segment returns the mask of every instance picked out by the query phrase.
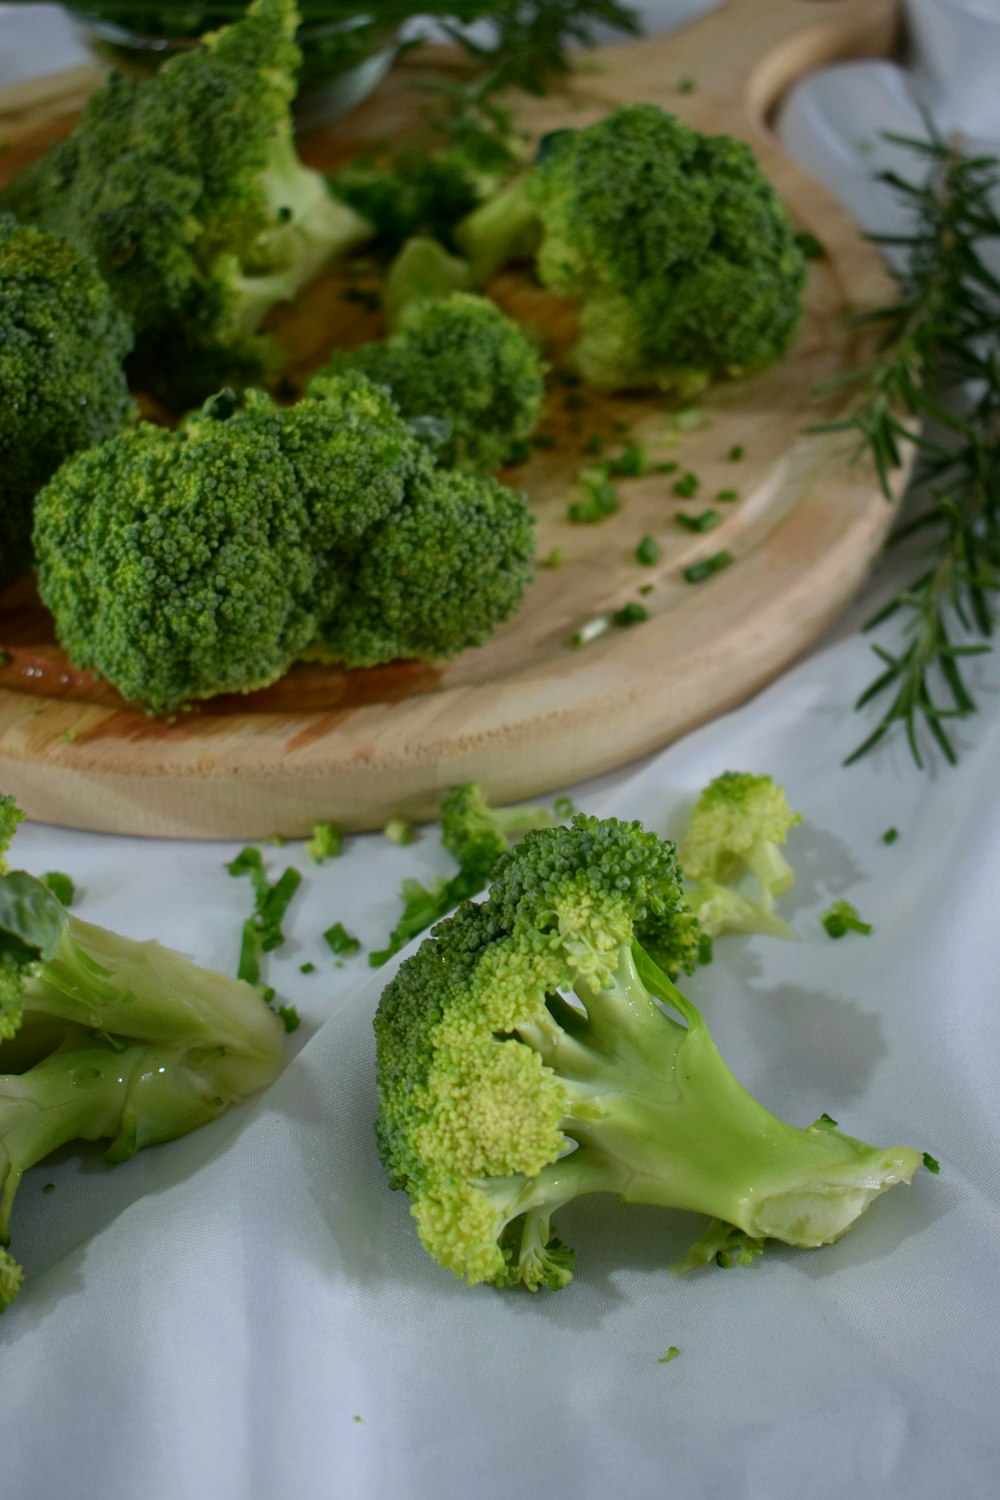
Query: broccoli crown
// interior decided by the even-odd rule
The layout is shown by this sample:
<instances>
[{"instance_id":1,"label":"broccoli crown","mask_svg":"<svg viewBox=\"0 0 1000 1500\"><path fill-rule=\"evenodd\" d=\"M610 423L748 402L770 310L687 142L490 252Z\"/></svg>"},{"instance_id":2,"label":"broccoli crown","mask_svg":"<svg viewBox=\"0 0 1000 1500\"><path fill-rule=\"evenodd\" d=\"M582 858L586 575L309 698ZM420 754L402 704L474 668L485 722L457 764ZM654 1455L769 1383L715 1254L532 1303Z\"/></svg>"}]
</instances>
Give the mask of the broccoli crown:
<instances>
[{"instance_id":1,"label":"broccoli crown","mask_svg":"<svg viewBox=\"0 0 1000 1500\"><path fill-rule=\"evenodd\" d=\"M411 656L430 661L450 658L465 649L482 644L516 608L531 577L533 550L533 520L522 495L489 477L437 468L424 451L409 482L403 504L383 523L339 556L351 585L316 637L311 653L355 668Z\"/></svg>"},{"instance_id":2,"label":"broccoli crown","mask_svg":"<svg viewBox=\"0 0 1000 1500\"><path fill-rule=\"evenodd\" d=\"M620 108L586 129L557 131L542 141L533 171L475 212L459 229L456 239L482 276L530 244L531 211L542 232L536 267L544 284L582 304L576 359L582 374L598 388L617 390L658 386L694 392L714 376L734 373L772 361L786 349L797 327L805 272L803 259L781 204L745 142L698 133L651 104Z\"/></svg>"},{"instance_id":3,"label":"broccoli crown","mask_svg":"<svg viewBox=\"0 0 1000 1500\"><path fill-rule=\"evenodd\" d=\"M332 254L366 236L369 227L331 199L322 176L303 167L294 152L290 107L300 55L294 40L297 14L293 0L255 0L243 18L167 62L151 80L114 77L89 100L73 136L17 176L0 200L18 215L83 245L93 253L119 304L135 323L138 361L146 380L173 401L188 405L225 383L243 385L262 378L276 363L275 348L254 334L269 306L293 294Z\"/></svg>"},{"instance_id":4,"label":"broccoli crown","mask_svg":"<svg viewBox=\"0 0 1000 1500\"><path fill-rule=\"evenodd\" d=\"M58 239L0 214L0 474L0 589L31 566L32 510L35 495L69 454L106 438L123 426L131 415L131 402L122 365L133 341L129 321L116 305L91 256Z\"/></svg>"},{"instance_id":5,"label":"broccoli crown","mask_svg":"<svg viewBox=\"0 0 1000 1500\"><path fill-rule=\"evenodd\" d=\"M261 392L221 393L174 432L147 423L74 456L37 497L34 538L41 597L54 616L58 637L76 667L94 669L154 713L167 713L192 700L262 687L282 676L300 654L331 656L350 665L370 665L404 656L443 658L484 640L515 607L531 574L532 522L522 497L491 480L438 470L386 392L355 373L316 382L310 394L293 409L280 408Z\"/></svg>"},{"instance_id":6,"label":"broccoli crown","mask_svg":"<svg viewBox=\"0 0 1000 1500\"><path fill-rule=\"evenodd\" d=\"M791 812L785 792L769 776L729 771L714 779L698 797L680 853L685 872L694 883L687 898L710 937L723 932L764 933L784 937L795 936L791 928L773 913L774 898L792 886L795 873L781 852L790 829L801 821L801 815ZM749 872L755 879L758 887L756 899L736 888L736 883Z\"/></svg>"},{"instance_id":7,"label":"broccoli crown","mask_svg":"<svg viewBox=\"0 0 1000 1500\"><path fill-rule=\"evenodd\" d=\"M175 1138L219 1116L228 1105L271 1083L280 1068L283 1028L251 986L206 970L153 942L136 942L67 913L46 886L20 870L0 874L0 1247L9 1244L11 1206L23 1172L52 1151L76 1139L109 1140L108 1159L119 1163L147 1145ZM17 1295L22 1269L0 1248L0 1311ZM0 799L0 814L9 826L0 833L5 839L16 815L8 799Z\"/></svg>"},{"instance_id":8,"label":"broccoli crown","mask_svg":"<svg viewBox=\"0 0 1000 1500\"><path fill-rule=\"evenodd\" d=\"M441 462L486 473L498 470L516 442L528 439L538 424L543 398L543 364L535 347L512 320L490 301L460 291L443 298L410 303L402 317L399 331L385 343L372 343L334 357L332 370L358 370L377 383L388 386L405 417L432 416L448 422L451 433L437 453Z\"/></svg>"},{"instance_id":9,"label":"broccoli crown","mask_svg":"<svg viewBox=\"0 0 1000 1500\"><path fill-rule=\"evenodd\" d=\"M699 1210L722 1220L734 1234L812 1247L838 1237L880 1191L911 1176L921 1158L906 1147L884 1152L828 1130L797 1130L771 1115L739 1086L717 1053L700 1014L676 989L665 970L694 966L698 927L683 905L674 847L634 824L577 816L569 826L534 831L500 860L486 901L466 904L436 928L385 989L376 1016L380 1110L377 1128L380 1152L392 1185L408 1192L423 1244L438 1261L469 1280L557 1288L572 1279L572 1254L554 1238L551 1216L564 1202L587 1192L612 1192L626 1201Z\"/></svg>"}]
</instances>

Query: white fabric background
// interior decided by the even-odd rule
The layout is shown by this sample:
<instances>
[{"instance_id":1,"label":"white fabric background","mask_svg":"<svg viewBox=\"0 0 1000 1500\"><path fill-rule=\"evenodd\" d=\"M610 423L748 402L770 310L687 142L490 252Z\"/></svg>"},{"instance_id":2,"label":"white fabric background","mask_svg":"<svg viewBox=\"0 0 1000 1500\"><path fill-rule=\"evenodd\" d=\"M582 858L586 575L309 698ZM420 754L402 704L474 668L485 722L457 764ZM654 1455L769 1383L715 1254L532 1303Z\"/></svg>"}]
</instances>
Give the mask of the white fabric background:
<instances>
[{"instance_id":1,"label":"white fabric background","mask_svg":"<svg viewBox=\"0 0 1000 1500\"><path fill-rule=\"evenodd\" d=\"M109 1170L96 1152L70 1152L26 1177L14 1210L15 1247L29 1273L21 1300L0 1321L0 1495L5 1500L439 1500L505 1500L515 1492L588 1500L618 1491L640 1500L934 1500L995 1495L1000 1464L997 1379L1000 1333L994 1256L1000 1226L996 1110L1000 1005L996 892L1000 889L1000 658L974 664L981 712L958 732L963 764L920 777L897 740L850 770L840 764L864 730L850 706L874 667L855 625L902 572L898 558L883 564L862 601L808 659L752 702L650 760L574 792L580 807L675 831L699 786L725 767L770 771L806 817L789 847L800 878L785 906L801 940L729 939L688 986L738 1077L777 1113L804 1124L826 1109L853 1135L932 1150L943 1168L883 1197L840 1245L812 1253L772 1248L758 1266L672 1277L665 1270L699 1231L691 1217L585 1200L558 1216L560 1231L578 1250L576 1281L554 1296L464 1288L423 1254L401 1195L388 1193L374 1152L371 1018L386 972L370 977L362 954L336 969L317 935L336 918L374 947L395 920L398 880L449 868L432 829L405 850L374 836L351 840L346 857L316 870L295 846L267 852L274 871L294 861L308 876L289 913L287 947L271 957L271 980L305 1017L284 1076L264 1098L204 1131ZM18 860L31 870L68 869L81 884L80 914L140 937L154 934L215 966L232 969L250 890L221 869L237 847L102 838L28 826L18 835ZM876 932L830 942L817 916L838 895L851 899ZM878 116L881 85L873 72L868 101Z\"/></svg>"}]
</instances>

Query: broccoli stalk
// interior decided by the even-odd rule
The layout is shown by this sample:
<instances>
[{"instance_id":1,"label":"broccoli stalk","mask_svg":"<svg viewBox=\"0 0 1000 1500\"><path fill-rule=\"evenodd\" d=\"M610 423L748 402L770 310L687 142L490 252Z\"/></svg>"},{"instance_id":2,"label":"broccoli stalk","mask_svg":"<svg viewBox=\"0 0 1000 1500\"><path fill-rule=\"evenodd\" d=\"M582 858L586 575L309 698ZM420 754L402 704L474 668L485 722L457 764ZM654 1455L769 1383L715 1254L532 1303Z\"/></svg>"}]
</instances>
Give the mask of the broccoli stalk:
<instances>
[{"instance_id":1,"label":"broccoli stalk","mask_svg":"<svg viewBox=\"0 0 1000 1500\"><path fill-rule=\"evenodd\" d=\"M220 1116L227 1107L273 1082L281 1066L283 1026L249 985L206 970L158 944L128 939L67 913L44 884L22 871L0 873L0 1247L8 1245L13 1199L24 1172L55 1149L75 1140L108 1140L107 1160L121 1163L146 1146L176 1138ZM0 1248L0 1311L16 1296L21 1277L16 1261ZM0 798L0 856L19 816L10 799Z\"/></svg>"},{"instance_id":2,"label":"broccoli stalk","mask_svg":"<svg viewBox=\"0 0 1000 1500\"><path fill-rule=\"evenodd\" d=\"M429 299L446 297L457 291L469 291L471 284L470 268L465 260L449 254L436 240L415 237L407 241L389 268L382 291L382 304L390 331L398 332L407 309L413 303Z\"/></svg>"},{"instance_id":3,"label":"broccoli stalk","mask_svg":"<svg viewBox=\"0 0 1000 1500\"><path fill-rule=\"evenodd\" d=\"M484 287L495 273L508 263L533 258L542 236L542 224L537 203L533 197L530 176L521 176L505 186L470 213L454 232L455 243L470 264L474 285Z\"/></svg>"},{"instance_id":4,"label":"broccoli stalk","mask_svg":"<svg viewBox=\"0 0 1000 1500\"><path fill-rule=\"evenodd\" d=\"M558 1289L572 1278L572 1253L554 1238L553 1214L570 1199L601 1191L627 1202L703 1212L722 1224L711 1231L717 1244L773 1238L808 1249L837 1240L881 1192L912 1177L922 1158L911 1148L878 1149L828 1128L797 1129L774 1116L738 1083L716 1050L704 1020L666 972L694 966L699 928L683 905L674 847L634 825L577 816L569 827L538 830L500 860L487 901L465 904L428 938L385 990L376 1017L380 1098L379 1147L393 1186L407 1189L423 1244L434 1258L468 1280Z\"/></svg>"}]
</instances>

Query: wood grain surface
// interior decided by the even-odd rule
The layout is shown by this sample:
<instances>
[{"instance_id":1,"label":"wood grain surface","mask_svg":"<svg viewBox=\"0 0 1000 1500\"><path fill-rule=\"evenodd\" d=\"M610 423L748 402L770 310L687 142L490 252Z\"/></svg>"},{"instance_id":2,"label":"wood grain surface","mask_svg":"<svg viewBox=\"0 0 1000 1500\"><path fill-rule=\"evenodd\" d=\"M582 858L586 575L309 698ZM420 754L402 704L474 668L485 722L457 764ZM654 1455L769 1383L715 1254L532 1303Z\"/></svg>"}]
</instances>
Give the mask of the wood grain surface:
<instances>
[{"instance_id":1,"label":"wood grain surface","mask_svg":"<svg viewBox=\"0 0 1000 1500\"><path fill-rule=\"evenodd\" d=\"M881 261L843 210L783 154L767 127L769 110L795 76L835 58L890 50L897 10L889 0L730 0L720 10L682 31L606 49L586 59L568 93L519 102L518 119L533 135L566 123L583 125L623 102L653 100L701 129L749 139L798 224L822 240L827 258L811 262L803 330L787 359L757 377L718 384L698 400L694 418L661 396L609 398L553 380L542 431L551 445L505 477L527 490L538 517L538 557L560 548L562 568L540 568L518 615L485 646L437 668L411 662L354 672L300 665L279 685L251 695L213 700L168 723L151 719L65 659L29 583L19 584L0 601L0 784L34 819L101 831L204 838L303 834L321 817L353 829L380 826L389 816L434 817L444 788L475 778L500 802L545 793L649 752L750 695L806 649L863 582L893 517L867 464L855 461L851 436L806 434L807 426L839 415L846 397L818 397L816 388L866 353L850 315L891 295ZM379 316L345 299L343 273L334 272L269 323L291 351L289 373L296 380L324 361L332 347L380 335ZM701 480L696 498L677 499L671 475L618 480L621 511L598 525L572 526L565 520L589 437L597 431L612 453L630 432L656 460L676 462ZM305 139L302 153L313 165L334 166L368 141L414 134L424 105L411 68L398 68L371 100L331 133ZM4 176L72 126L72 111L97 75L79 71L11 101L0 96L0 131L11 143L0 162ZM502 273L490 289L507 310L540 333L551 365L559 367L574 337L573 311L520 274ZM583 621L626 604L649 584L649 620L574 649L570 639ZM730 488L741 498L718 504L724 523L704 536L685 531L676 513L696 514ZM699 585L685 582L682 569L725 547L736 563ZM649 533L662 545L656 567L640 566L634 548Z\"/></svg>"}]
</instances>

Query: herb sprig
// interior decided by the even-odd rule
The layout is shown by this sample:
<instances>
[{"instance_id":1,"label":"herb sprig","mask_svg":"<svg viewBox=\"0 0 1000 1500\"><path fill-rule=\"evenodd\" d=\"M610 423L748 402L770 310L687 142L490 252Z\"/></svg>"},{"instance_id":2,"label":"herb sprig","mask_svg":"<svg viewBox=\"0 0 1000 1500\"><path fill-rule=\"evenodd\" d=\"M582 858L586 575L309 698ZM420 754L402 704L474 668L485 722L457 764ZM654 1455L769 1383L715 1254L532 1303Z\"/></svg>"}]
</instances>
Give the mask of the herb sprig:
<instances>
[{"instance_id":1,"label":"herb sprig","mask_svg":"<svg viewBox=\"0 0 1000 1500\"><path fill-rule=\"evenodd\" d=\"M865 387L865 399L850 418L827 428L855 428L873 459L885 494L910 447L918 449L915 475L923 498L919 513L896 532L894 541L921 536L925 541L926 567L865 625L871 631L895 616L902 621L902 645L894 652L877 643L873 648L884 668L856 702L859 709L890 694L878 724L848 758L848 764L862 757L897 726L902 726L916 766L924 766L923 736L928 732L949 764L958 761L949 721L965 718L977 708L963 672L964 658L989 651L997 619L996 595L1000 580L1000 347L997 340L999 282L983 261L984 247L1000 240L1000 220L993 203L1000 184L1000 163L994 158L965 156L926 119L927 140L887 134L885 139L914 153L929 169L924 182L912 182L892 171L880 175L909 205L913 226L908 234L870 236L875 243L902 249L907 261L898 275L899 302L866 315L865 320L885 331L875 361L847 376Z\"/></svg>"}]
</instances>

